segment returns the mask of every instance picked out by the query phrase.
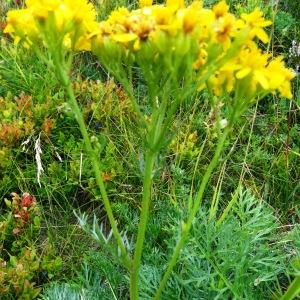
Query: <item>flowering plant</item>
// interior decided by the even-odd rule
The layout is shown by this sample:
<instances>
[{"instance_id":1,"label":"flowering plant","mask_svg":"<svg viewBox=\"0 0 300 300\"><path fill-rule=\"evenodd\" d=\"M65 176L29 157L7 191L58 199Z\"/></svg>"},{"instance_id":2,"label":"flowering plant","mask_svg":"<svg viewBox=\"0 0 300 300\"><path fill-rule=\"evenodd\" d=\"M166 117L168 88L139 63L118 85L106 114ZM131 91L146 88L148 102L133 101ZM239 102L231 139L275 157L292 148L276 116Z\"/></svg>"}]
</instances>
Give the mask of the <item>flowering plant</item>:
<instances>
[{"instance_id":1,"label":"flowering plant","mask_svg":"<svg viewBox=\"0 0 300 300\"><path fill-rule=\"evenodd\" d=\"M212 108L223 107L221 100L226 102L226 119L220 119L220 115L215 116L218 140L214 155L204 174L198 190L193 196L186 220L183 220L179 239L164 276L153 298L159 299L187 240L194 220L201 204L206 187L223 151L228 136L233 126L240 116L250 105L269 93L279 92L282 97L292 98L291 83L294 73L285 67L282 57L273 58L259 49L258 42L268 43L268 36L264 28L270 25L270 21L264 19L261 11L257 9L250 13L237 17L229 12L229 8L224 0L209 9L204 8L201 1L195 1L186 7L183 0L168 0L163 5L154 5L148 0L140 1L140 8L130 11L124 7L113 11L107 20L97 23L95 9L85 0L53 0L27 0L25 9L8 12L6 31L13 37L16 43L23 43L25 47L32 47L43 60L54 68L68 95L88 152L117 245L123 265L127 268L130 274L130 291L131 299L138 299L139 273L151 197L152 178L158 154L171 140L171 124L179 108L191 99L191 95L206 88L213 96L211 102ZM97 151L92 144L73 90L69 76L74 50L92 51L106 69L110 71L123 86L129 97L136 112L140 135L144 141L144 153L145 161L140 221L133 255L118 228L100 171L101 167ZM134 71L137 67L141 71L147 87L147 100L136 97L134 89ZM40 50L40 46L46 47L52 55L50 59Z\"/></svg>"}]
</instances>

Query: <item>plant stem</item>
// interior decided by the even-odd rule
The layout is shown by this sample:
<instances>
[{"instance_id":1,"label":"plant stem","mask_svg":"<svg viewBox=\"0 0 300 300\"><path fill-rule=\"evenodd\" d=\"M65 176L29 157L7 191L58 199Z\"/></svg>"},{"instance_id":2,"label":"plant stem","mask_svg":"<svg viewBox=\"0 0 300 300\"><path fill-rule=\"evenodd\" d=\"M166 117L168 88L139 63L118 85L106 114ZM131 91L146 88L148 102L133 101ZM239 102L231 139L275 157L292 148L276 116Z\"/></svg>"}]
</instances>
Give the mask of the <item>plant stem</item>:
<instances>
[{"instance_id":1,"label":"plant stem","mask_svg":"<svg viewBox=\"0 0 300 300\"><path fill-rule=\"evenodd\" d=\"M203 195L206 188L208 182L211 177L213 171L217 165L223 149L228 135L230 130L230 125L224 131L219 140L217 146L215 153L209 165L206 170L199 189L196 195L194 203L191 211L185 224L183 224L180 238L176 245L166 271L154 296L152 300L158 300L160 297L169 278L170 277L179 257L181 251L186 241L190 231L194 219L198 211L203 198Z\"/></svg>"},{"instance_id":2,"label":"plant stem","mask_svg":"<svg viewBox=\"0 0 300 300\"><path fill-rule=\"evenodd\" d=\"M108 198L104 183L101 174L101 169L98 157L92 146L90 139L84 120L82 113L77 101L69 78L66 71L59 62L55 61L55 66L61 81L64 86L66 91L69 98L70 103L74 113L82 135L87 153L92 164L96 181L101 193L103 202L105 207L110 224L112 228L113 233L119 248L120 248L121 254L124 264L126 268L130 269L131 265L131 260L128 254L124 244L120 233L117 227L117 223L114 217L110 202Z\"/></svg>"},{"instance_id":3,"label":"plant stem","mask_svg":"<svg viewBox=\"0 0 300 300\"><path fill-rule=\"evenodd\" d=\"M151 124L148 128L148 142L146 155L145 162L145 166L143 182L143 191L141 213L134 255L133 260L133 264L131 272L130 281L130 294L131 300L137 300L139 296L138 291L139 293L139 273L141 262L143 246L145 237L145 233L149 215L149 207L151 199L151 194L152 176L154 164L157 154L161 148L155 146L160 138L161 128L162 128L168 101L169 97L163 97L163 100L160 106L155 109L154 113L152 113L152 119Z\"/></svg>"},{"instance_id":4,"label":"plant stem","mask_svg":"<svg viewBox=\"0 0 300 300\"><path fill-rule=\"evenodd\" d=\"M143 194L142 201L141 214L136 243L133 261L133 264L130 276L130 300L138 300L138 293L139 271L141 263L142 251L144 242L146 227L149 215L149 206L151 198L151 192L152 176L153 168L156 156L156 152L152 151L153 150L148 150L146 157L144 176L143 183Z\"/></svg>"}]
</instances>

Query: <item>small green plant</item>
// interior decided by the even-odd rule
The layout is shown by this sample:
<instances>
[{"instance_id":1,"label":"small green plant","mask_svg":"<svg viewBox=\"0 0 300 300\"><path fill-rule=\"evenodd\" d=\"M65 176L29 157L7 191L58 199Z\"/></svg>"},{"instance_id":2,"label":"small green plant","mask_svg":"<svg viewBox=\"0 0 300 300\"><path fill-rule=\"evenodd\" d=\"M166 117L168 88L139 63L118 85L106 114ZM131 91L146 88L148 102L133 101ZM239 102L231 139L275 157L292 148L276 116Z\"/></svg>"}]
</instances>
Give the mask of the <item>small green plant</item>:
<instances>
[{"instance_id":1,"label":"small green plant","mask_svg":"<svg viewBox=\"0 0 300 300\"><path fill-rule=\"evenodd\" d=\"M20 196L14 192L12 200L4 199L8 210L0 217L0 295L1 299L33 299L37 297L41 291L40 284L46 281L56 273L61 265L61 261L59 257L55 257L54 253L48 250L44 249L43 254L39 254L37 249L34 243L40 232L41 222L41 215L39 207L34 197L27 193Z\"/></svg>"},{"instance_id":2,"label":"small green plant","mask_svg":"<svg viewBox=\"0 0 300 300\"><path fill-rule=\"evenodd\" d=\"M231 209L224 218L225 211L218 210L213 217L208 209L202 209L197 216L188 242L182 252L181 257L165 289L161 299L214 299L220 297L224 299L230 299L234 296L238 299L269 299L280 294L278 283L287 282L289 274L288 265L291 260L297 259L298 245L298 232L281 232L281 225L275 213L265 202L258 200L247 190L239 190L234 197L234 202ZM87 253L84 266L77 272L77 276L71 281L66 284L50 283L45 292L46 299L55 299L61 295L72 295L76 300L81 294L90 299L127 299L129 295L126 287L128 280L125 269L119 267L115 260L111 259L103 235L104 228L97 224L95 218L95 222L91 229L85 219L81 225L96 239L101 240L101 253L93 252ZM168 256L172 252L174 243L178 238L178 230L185 210L182 206L174 207L169 201L157 209L155 217L150 215L148 240L140 274L140 299L151 299L152 292L161 280L162 272L162 266L168 265ZM167 209L169 218L164 215Z\"/></svg>"}]
</instances>

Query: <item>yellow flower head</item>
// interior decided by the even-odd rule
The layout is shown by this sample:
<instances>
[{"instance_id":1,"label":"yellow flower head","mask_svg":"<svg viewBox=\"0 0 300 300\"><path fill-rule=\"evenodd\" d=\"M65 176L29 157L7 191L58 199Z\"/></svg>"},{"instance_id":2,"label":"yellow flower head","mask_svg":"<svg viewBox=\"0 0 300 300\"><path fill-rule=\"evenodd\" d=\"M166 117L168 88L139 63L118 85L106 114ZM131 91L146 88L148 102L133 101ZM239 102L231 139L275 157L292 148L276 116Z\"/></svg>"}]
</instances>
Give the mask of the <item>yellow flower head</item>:
<instances>
[{"instance_id":1,"label":"yellow flower head","mask_svg":"<svg viewBox=\"0 0 300 300\"><path fill-rule=\"evenodd\" d=\"M230 14L226 14L224 17L220 17L216 22L215 28L216 32L216 37L217 41L227 46L227 45L230 46L231 39L235 36L236 32L236 20L234 16Z\"/></svg>"},{"instance_id":2,"label":"yellow flower head","mask_svg":"<svg viewBox=\"0 0 300 300\"><path fill-rule=\"evenodd\" d=\"M269 40L267 33L262 29L272 24L272 22L263 18L263 14L257 7L252 13L248 14L242 14L241 17L245 22L247 26L249 26L251 30L250 33L250 38L252 39L256 37L264 43L267 43Z\"/></svg>"},{"instance_id":3,"label":"yellow flower head","mask_svg":"<svg viewBox=\"0 0 300 300\"><path fill-rule=\"evenodd\" d=\"M285 67L281 56L272 60L270 55L262 52L257 45L256 38L265 43L269 40L264 28L270 25L270 21L264 19L262 12L258 8L248 14L243 14L239 17L235 16L229 12L229 6L223 0L210 9L204 8L201 1L194 1L186 7L184 0L166 0L165 4L153 5L153 0L140 0L140 8L132 11L121 7L112 12L107 20L97 23L95 9L88 0L26 0L26 8L9 12L7 18L7 26L4 30L14 38L16 43L21 42L27 47L39 42L54 48L63 46L83 50L91 50L92 44L94 53L107 62L121 62L124 66L128 61L138 63L143 61L142 66L149 65L148 73L152 75L154 67L174 72L175 68L189 76L196 73L206 78L198 84L202 89L206 84L213 93L220 95L224 92L232 92L237 88L246 90L245 97L252 97L262 92L278 92L284 97L292 98L291 83L295 73Z\"/></svg>"},{"instance_id":4,"label":"yellow flower head","mask_svg":"<svg viewBox=\"0 0 300 300\"><path fill-rule=\"evenodd\" d=\"M295 75L293 71L285 67L281 57L278 57L272 60L270 54L263 53L253 41L252 43L245 45L238 55L232 60L231 60L221 68L217 75L212 76L209 81L210 82L210 86L216 95L220 95L222 90L231 91L237 86L244 91L245 95L252 98L258 93L274 92L278 91L282 97L290 98L292 97L291 88L291 81Z\"/></svg>"},{"instance_id":5,"label":"yellow flower head","mask_svg":"<svg viewBox=\"0 0 300 300\"><path fill-rule=\"evenodd\" d=\"M86 0L27 0L25 9L10 11L7 18L7 26L5 31L14 37L16 42L21 40L28 44L32 43L36 40L42 40L47 43L51 40L44 41L44 37L49 35L49 29L56 36L56 40L62 39L66 45L79 42L76 46L76 48L89 50L88 41L88 35L95 30L98 26L95 20L96 18L96 13L94 7ZM15 17L19 15L19 19Z\"/></svg>"},{"instance_id":6,"label":"yellow flower head","mask_svg":"<svg viewBox=\"0 0 300 300\"><path fill-rule=\"evenodd\" d=\"M284 97L288 98L292 98L291 85L291 80L295 77L295 73L293 70L285 68L283 60L283 57L279 56L270 62L267 67L269 83L270 89L273 91L278 90L281 96Z\"/></svg>"},{"instance_id":7,"label":"yellow flower head","mask_svg":"<svg viewBox=\"0 0 300 300\"><path fill-rule=\"evenodd\" d=\"M18 42L23 41L26 47L29 47L34 39L38 36L38 30L35 24L34 19L29 9L25 9L21 10L13 10L8 12L7 19L7 25L3 32L10 34L14 39L15 43L20 43Z\"/></svg>"},{"instance_id":8,"label":"yellow flower head","mask_svg":"<svg viewBox=\"0 0 300 300\"><path fill-rule=\"evenodd\" d=\"M228 13L229 9L229 7L226 3L225 1L222 1L220 2L213 7L213 11L215 14L216 18L219 18L224 16Z\"/></svg>"}]
</instances>

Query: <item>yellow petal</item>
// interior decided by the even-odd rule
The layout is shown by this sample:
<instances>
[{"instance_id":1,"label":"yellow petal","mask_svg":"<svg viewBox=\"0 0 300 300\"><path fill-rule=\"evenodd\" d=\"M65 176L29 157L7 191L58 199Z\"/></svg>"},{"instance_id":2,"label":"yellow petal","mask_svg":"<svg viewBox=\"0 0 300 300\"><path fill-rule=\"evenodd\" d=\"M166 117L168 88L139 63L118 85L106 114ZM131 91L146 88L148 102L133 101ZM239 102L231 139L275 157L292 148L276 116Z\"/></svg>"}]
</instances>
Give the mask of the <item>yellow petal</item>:
<instances>
[{"instance_id":1,"label":"yellow petal","mask_svg":"<svg viewBox=\"0 0 300 300\"><path fill-rule=\"evenodd\" d=\"M22 39L18 36L16 36L14 40L14 44L17 45L21 40Z\"/></svg>"},{"instance_id":2,"label":"yellow petal","mask_svg":"<svg viewBox=\"0 0 300 300\"><path fill-rule=\"evenodd\" d=\"M270 74L270 86L272 89L276 89L277 87L281 85L285 78L283 77L285 76L281 76L283 75L277 72L272 72L272 74Z\"/></svg>"},{"instance_id":3,"label":"yellow petal","mask_svg":"<svg viewBox=\"0 0 300 300\"><path fill-rule=\"evenodd\" d=\"M256 25L260 27L266 27L272 25L272 21L268 20L263 20L265 21L258 22Z\"/></svg>"},{"instance_id":4,"label":"yellow petal","mask_svg":"<svg viewBox=\"0 0 300 300\"><path fill-rule=\"evenodd\" d=\"M257 82L261 85L263 89L268 90L269 88L269 83L267 79L261 71L255 71L254 73L254 77Z\"/></svg>"},{"instance_id":5,"label":"yellow petal","mask_svg":"<svg viewBox=\"0 0 300 300\"><path fill-rule=\"evenodd\" d=\"M294 96L293 95L291 91L291 83L288 81L286 81L279 89L280 95L283 97L290 99Z\"/></svg>"},{"instance_id":6,"label":"yellow petal","mask_svg":"<svg viewBox=\"0 0 300 300\"><path fill-rule=\"evenodd\" d=\"M268 44L269 38L269 37L265 31L261 28L256 28L255 30L255 34L262 42L266 44L267 42Z\"/></svg>"},{"instance_id":7,"label":"yellow petal","mask_svg":"<svg viewBox=\"0 0 300 300\"><path fill-rule=\"evenodd\" d=\"M15 32L14 28L11 24L7 24L5 28L4 29L4 33L11 33Z\"/></svg>"},{"instance_id":8,"label":"yellow petal","mask_svg":"<svg viewBox=\"0 0 300 300\"><path fill-rule=\"evenodd\" d=\"M136 39L137 39L137 35L132 33L121 33L119 34L114 34L112 35L112 39L117 42L123 43L125 44Z\"/></svg>"},{"instance_id":9,"label":"yellow petal","mask_svg":"<svg viewBox=\"0 0 300 300\"><path fill-rule=\"evenodd\" d=\"M237 71L236 77L237 79L241 79L245 77L251 72L251 68L247 67L245 68L244 68L238 72Z\"/></svg>"},{"instance_id":10,"label":"yellow petal","mask_svg":"<svg viewBox=\"0 0 300 300\"><path fill-rule=\"evenodd\" d=\"M133 46L133 49L136 51L140 50L141 48L140 40L138 39L136 39Z\"/></svg>"}]
</instances>

